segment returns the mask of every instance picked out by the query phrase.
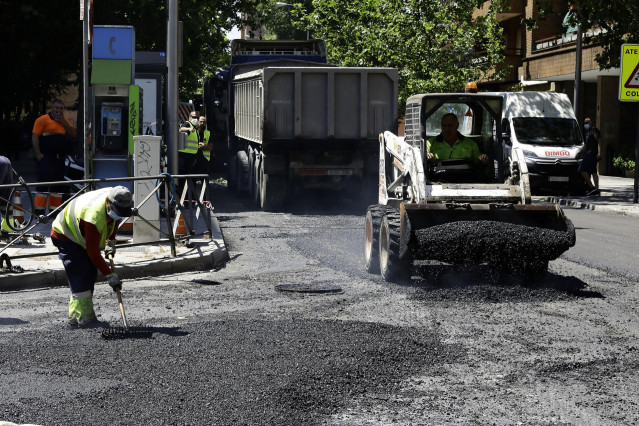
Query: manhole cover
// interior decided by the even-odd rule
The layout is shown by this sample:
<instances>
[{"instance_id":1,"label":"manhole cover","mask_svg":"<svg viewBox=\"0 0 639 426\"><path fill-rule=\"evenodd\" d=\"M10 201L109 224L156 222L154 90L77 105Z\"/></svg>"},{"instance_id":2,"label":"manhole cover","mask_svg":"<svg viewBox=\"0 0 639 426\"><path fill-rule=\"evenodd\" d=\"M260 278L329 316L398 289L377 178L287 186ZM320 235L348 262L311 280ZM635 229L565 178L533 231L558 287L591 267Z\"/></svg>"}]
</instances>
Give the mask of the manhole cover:
<instances>
[{"instance_id":1,"label":"manhole cover","mask_svg":"<svg viewBox=\"0 0 639 426\"><path fill-rule=\"evenodd\" d=\"M191 281L191 282L203 285L221 285L222 283L218 281L206 279L195 279Z\"/></svg>"},{"instance_id":2,"label":"manhole cover","mask_svg":"<svg viewBox=\"0 0 639 426\"><path fill-rule=\"evenodd\" d=\"M310 293L338 293L343 290L339 287L334 285L328 284L321 284L315 283L313 284L284 284L276 285L275 289L279 291L289 292Z\"/></svg>"}]
</instances>

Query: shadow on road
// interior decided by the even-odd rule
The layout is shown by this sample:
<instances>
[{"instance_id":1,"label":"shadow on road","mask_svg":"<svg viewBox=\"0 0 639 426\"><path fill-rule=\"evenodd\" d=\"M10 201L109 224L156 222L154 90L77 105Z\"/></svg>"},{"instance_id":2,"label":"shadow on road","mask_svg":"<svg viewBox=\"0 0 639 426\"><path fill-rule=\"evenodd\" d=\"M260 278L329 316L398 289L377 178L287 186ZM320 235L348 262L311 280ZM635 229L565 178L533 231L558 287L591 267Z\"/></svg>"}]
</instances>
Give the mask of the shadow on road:
<instances>
[{"instance_id":1,"label":"shadow on road","mask_svg":"<svg viewBox=\"0 0 639 426\"><path fill-rule=\"evenodd\" d=\"M442 265L433 266L416 265L413 276L410 282L405 284L412 292L411 297L421 300L473 301L494 302L498 303L509 302L540 302L571 299L576 298L604 298L605 296L599 292L588 290L585 282L573 276L564 276L548 272L535 277L508 273L502 273L484 265L466 267L462 266Z\"/></svg>"},{"instance_id":2,"label":"shadow on road","mask_svg":"<svg viewBox=\"0 0 639 426\"><path fill-rule=\"evenodd\" d=\"M368 206L363 204L356 194L334 190L309 189L302 192L288 194L282 213L298 215L364 215ZM226 186L214 183L211 187L211 195L217 216L219 221L232 220L225 213L259 212L260 208L255 204L248 193L239 194L230 190Z\"/></svg>"}]
</instances>

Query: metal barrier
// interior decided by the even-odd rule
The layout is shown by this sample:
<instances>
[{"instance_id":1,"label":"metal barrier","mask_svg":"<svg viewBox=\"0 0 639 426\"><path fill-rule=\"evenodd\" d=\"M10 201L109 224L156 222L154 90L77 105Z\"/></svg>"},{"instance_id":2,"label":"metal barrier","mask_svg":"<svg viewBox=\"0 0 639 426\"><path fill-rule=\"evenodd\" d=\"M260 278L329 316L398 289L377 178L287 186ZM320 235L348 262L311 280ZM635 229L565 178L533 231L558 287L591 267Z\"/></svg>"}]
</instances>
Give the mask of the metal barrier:
<instances>
[{"instance_id":1,"label":"metal barrier","mask_svg":"<svg viewBox=\"0 0 639 426\"><path fill-rule=\"evenodd\" d=\"M163 174L156 176L111 178L27 183L19 176L17 184L0 185L0 189L12 188L8 200L0 196L0 200L7 203L5 209L2 213L4 218L8 218L10 210L20 209L24 213L28 213L29 217L19 224L7 219L7 225L12 231L1 231L0 238L10 241L0 249L0 255L12 245L21 241L28 237L44 242L45 236L28 233L39 224L47 224L73 200L85 192L110 186L104 184L128 181L155 180L154 187L139 204L132 209L132 215L121 222L119 227L136 217L161 234L158 243L169 242L171 246L171 255L177 257L176 244L181 241L188 245L191 237L204 236L212 237L211 220L212 205L210 204L208 174L180 175ZM68 186L79 189L52 211L45 215L35 216L33 196L30 187L62 186ZM167 232L155 226L139 213L139 207L148 202L154 195L166 220ZM14 199L15 191L24 189L29 200L29 209L15 204ZM196 235L195 225L201 214L204 219L206 230ZM183 218L187 232L185 236L176 236L176 231L181 217ZM184 182L180 199L176 200L176 178ZM56 252L14 256L14 259L57 254ZM149 244L149 242L121 244L117 247L131 247ZM171 217L175 211L176 216L172 222ZM32 225L34 218L37 222Z\"/></svg>"}]
</instances>

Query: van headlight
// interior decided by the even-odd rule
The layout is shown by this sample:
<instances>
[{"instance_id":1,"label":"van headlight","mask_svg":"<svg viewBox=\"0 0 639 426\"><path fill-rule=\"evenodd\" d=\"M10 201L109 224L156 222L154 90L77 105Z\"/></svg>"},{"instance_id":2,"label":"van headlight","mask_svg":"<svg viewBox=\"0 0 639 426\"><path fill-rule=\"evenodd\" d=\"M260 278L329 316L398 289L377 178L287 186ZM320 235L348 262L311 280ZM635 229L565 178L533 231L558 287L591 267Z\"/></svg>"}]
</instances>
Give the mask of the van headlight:
<instances>
[{"instance_id":1,"label":"van headlight","mask_svg":"<svg viewBox=\"0 0 639 426\"><path fill-rule=\"evenodd\" d=\"M523 152L526 158L537 159L539 158L535 153L531 151L523 150Z\"/></svg>"}]
</instances>

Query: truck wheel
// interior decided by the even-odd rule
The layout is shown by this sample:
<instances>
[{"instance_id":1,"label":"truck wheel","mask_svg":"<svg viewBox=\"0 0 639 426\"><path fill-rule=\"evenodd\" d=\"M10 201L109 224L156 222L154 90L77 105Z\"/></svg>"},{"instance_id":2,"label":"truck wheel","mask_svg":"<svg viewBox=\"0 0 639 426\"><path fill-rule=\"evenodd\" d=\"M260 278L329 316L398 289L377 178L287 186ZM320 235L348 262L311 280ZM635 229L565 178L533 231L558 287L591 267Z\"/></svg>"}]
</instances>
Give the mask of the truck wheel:
<instances>
[{"instance_id":1,"label":"truck wheel","mask_svg":"<svg viewBox=\"0 0 639 426\"><path fill-rule=\"evenodd\" d=\"M402 283L410 279L412 268L411 262L407 259L400 259L400 215L399 211L394 210L386 212L382 218L379 234L379 261L381 276L388 282Z\"/></svg>"},{"instance_id":2,"label":"truck wheel","mask_svg":"<svg viewBox=\"0 0 639 426\"><path fill-rule=\"evenodd\" d=\"M255 205L260 206L260 192L259 173L259 169L260 163L255 156L251 156L252 162L250 165L250 174L249 178L250 180L249 184L251 189L250 192L252 198Z\"/></svg>"},{"instance_id":3,"label":"truck wheel","mask_svg":"<svg viewBox=\"0 0 639 426\"><path fill-rule=\"evenodd\" d=\"M260 189L259 200L260 198L260 206L264 211L271 212L278 212L282 210L286 193L286 182L284 176L277 176L265 174L263 164L260 168L260 184L258 185Z\"/></svg>"},{"instance_id":4,"label":"truck wheel","mask_svg":"<svg viewBox=\"0 0 639 426\"><path fill-rule=\"evenodd\" d=\"M366 270L370 273L376 274L380 272L379 265L379 233L382 217L387 210L387 206L379 205L370 205L367 210L365 220L364 258Z\"/></svg>"},{"instance_id":5,"label":"truck wheel","mask_svg":"<svg viewBox=\"0 0 639 426\"><path fill-rule=\"evenodd\" d=\"M234 175L234 189L237 193L241 195L244 188L243 181L244 168L241 159L238 157L236 157Z\"/></svg>"}]
</instances>

